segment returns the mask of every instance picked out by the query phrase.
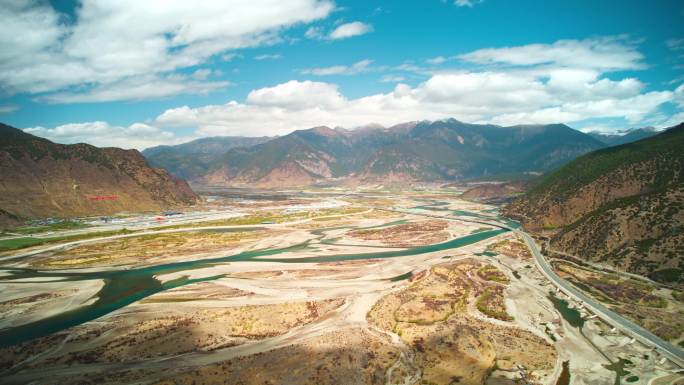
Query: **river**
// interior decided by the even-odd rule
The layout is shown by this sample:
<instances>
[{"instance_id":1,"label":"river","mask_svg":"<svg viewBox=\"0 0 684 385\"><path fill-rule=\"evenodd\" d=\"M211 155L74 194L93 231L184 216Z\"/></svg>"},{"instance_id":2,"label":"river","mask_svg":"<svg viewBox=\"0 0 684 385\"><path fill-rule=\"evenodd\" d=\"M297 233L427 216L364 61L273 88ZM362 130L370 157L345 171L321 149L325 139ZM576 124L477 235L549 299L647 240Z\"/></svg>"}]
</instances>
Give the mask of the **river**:
<instances>
[{"instance_id":1,"label":"river","mask_svg":"<svg viewBox=\"0 0 684 385\"><path fill-rule=\"evenodd\" d=\"M11 346L73 327L98 318L156 293L197 282L217 279L224 276L214 276L192 279L184 277L163 283L156 278L157 276L210 267L219 264L247 261L258 262L307 263L402 257L457 248L481 241L495 236L507 231L502 229L479 232L438 244L402 249L368 253L355 253L281 259L271 257L279 254L296 251L311 250L310 241L287 247L248 251L224 257L178 262L131 269L82 272L49 271L21 268L6 268L9 275L0 277L2 281L31 278L53 278L66 281L95 280L104 280L104 286L97 294L97 299L89 304L29 323L0 330L0 347ZM325 230L317 230L313 233L320 236ZM27 282L23 284L40 284L40 282Z\"/></svg>"}]
</instances>

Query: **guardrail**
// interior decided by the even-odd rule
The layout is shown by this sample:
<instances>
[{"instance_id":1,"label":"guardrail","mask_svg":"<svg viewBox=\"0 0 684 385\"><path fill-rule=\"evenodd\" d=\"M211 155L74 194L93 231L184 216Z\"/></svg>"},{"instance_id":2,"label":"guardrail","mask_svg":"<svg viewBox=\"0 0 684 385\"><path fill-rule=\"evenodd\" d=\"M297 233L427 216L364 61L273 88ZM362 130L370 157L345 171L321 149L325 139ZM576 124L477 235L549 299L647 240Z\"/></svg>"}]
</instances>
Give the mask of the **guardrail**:
<instances>
[{"instance_id":1,"label":"guardrail","mask_svg":"<svg viewBox=\"0 0 684 385\"><path fill-rule=\"evenodd\" d=\"M676 347L661 339L647 330L614 312L580 292L565 281L553 272L551 267L538 250L536 244L530 235L520 230L512 229L516 234L521 235L530 249L534 257L535 263L541 272L559 289L569 297L584 304L587 309L596 315L608 324L647 346L653 347L661 354L667 358L674 364L681 368L684 368L684 352ZM542 266L542 260L546 265Z\"/></svg>"},{"instance_id":2,"label":"guardrail","mask_svg":"<svg viewBox=\"0 0 684 385\"><path fill-rule=\"evenodd\" d=\"M523 231L498 222L492 222L484 220L460 218L456 219L443 216L393 209L375 208L384 211L391 211L436 218L457 220L465 222L484 224L509 230L522 236L533 255L536 265L542 273L553 284L571 298L584 304L586 308L610 325L647 346L651 346L673 363L680 368L684 368L684 351L672 345L645 329L631 321L614 312L582 293L558 276L541 254L531 236Z\"/></svg>"}]
</instances>

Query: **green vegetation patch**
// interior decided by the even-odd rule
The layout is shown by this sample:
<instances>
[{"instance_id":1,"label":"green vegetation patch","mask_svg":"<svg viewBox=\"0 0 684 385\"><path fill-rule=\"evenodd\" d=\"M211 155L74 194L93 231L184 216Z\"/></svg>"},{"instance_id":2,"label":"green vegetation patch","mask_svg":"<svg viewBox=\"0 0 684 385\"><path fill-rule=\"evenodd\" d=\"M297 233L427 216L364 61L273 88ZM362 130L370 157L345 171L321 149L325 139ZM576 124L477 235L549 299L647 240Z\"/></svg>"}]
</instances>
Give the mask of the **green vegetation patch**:
<instances>
[{"instance_id":1,"label":"green vegetation patch","mask_svg":"<svg viewBox=\"0 0 684 385\"><path fill-rule=\"evenodd\" d=\"M54 231L58 231L71 230L82 229L90 226L83 223L76 221L68 220L66 221L62 221L46 225L26 226L4 231L4 233L10 233L27 235L40 233Z\"/></svg>"},{"instance_id":2,"label":"green vegetation patch","mask_svg":"<svg viewBox=\"0 0 684 385\"><path fill-rule=\"evenodd\" d=\"M549 191L554 192L556 197L565 197L573 193L579 188L619 168L623 168L633 164L644 162L654 159L670 165L673 160L684 160L684 152L681 151L681 147L684 142L684 129L675 129L648 139L595 151L578 158L548 175L526 195L532 201L534 196L541 195ZM670 181L677 180L672 174L678 172L671 167L659 168L660 174L655 179L653 189L661 188Z\"/></svg>"},{"instance_id":3,"label":"green vegetation patch","mask_svg":"<svg viewBox=\"0 0 684 385\"><path fill-rule=\"evenodd\" d=\"M45 242L45 239L29 237L22 237L20 238L16 238L10 239L0 240L0 251L16 250L32 246L39 245Z\"/></svg>"},{"instance_id":4,"label":"green vegetation patch","mask_svg":"<svg viewBox=\"0 0 684 385\"><path fill-rule=\"evenodd\" d=\"M121 229L123 230L118 230L98 232L79 234L65 236L49 237L45 238L27 237L0 240L0 252L7 251L17 250L34 246L52 244L62 242L70 242L94 238L104 237L134 233L135 232L127 229Z\"/></svg>"},{"instance_id":5,"label":"green vegetation patch","mask_svg":"<svg viewBox=\"0 0 684 385\"><path fill-rule=\"evenodd\" d=\"M477 270L477 275L483 279L489 281L497 282L499 283L508 284L509 280L499 269L492 265L487 265Z\"/></svg>"},{"instance_id":6,"label":"green vegetation patch","mask_svg":"<svg viewBox=\"0 0 684 385\"><path fill-rule=\"evenodd\" d=\"M488 287L478 298L476 302L477 309L482 313L488 316L504 321L512 321L514 318L506 312L503 302L503 293L501 287Z\"/></svg>"},{"instance_id":7,"label":"green vegetation patch","mask_svg":"<svg viewBox=\"0 0 684 385\"><path fill-rule=\"evenodd\" d=\"M684 281L684 270L677 268L666 268L668 269L663 269L655 271L650 274L650 278L656 281L663 282L680 282Z\"/></svg>"},{"instance_id":8,"label":"green vegetation patch","mask_svg":"<svg viewBox=\"0 0 684 385\"><path fill-rule=\"evenodd\" d=\"M672 293L673 298L678 301L683 302L684 302L684 292L677 290L673 290Z\"/></svg>"},{"instance_id":9,"label":"green vegetation patch","mask_svg":"<svg viewBox=\"0 0 684 385\"><path fill-rule=\"evenodd\" d=\"M336 209L328 209L313 211L304 211L293 213L275 213L263 215L251 215L225 219L174 225L157 227L153 230L163 230L200 227L217 226L228 226L251 225L274 223L283 223L310 218L312 219L321 220L321 217L349 215L359 213L366 209L355 207L350 208Z\"/></svg>"}]
</instances>

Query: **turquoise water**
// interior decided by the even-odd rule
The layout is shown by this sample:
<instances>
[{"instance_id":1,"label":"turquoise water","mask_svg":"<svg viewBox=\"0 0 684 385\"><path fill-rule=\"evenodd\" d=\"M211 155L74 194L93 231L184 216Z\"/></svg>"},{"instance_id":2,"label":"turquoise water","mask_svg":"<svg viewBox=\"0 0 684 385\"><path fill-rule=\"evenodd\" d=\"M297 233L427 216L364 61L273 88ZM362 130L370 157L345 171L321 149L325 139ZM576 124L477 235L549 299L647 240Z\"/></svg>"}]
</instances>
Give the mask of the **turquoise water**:
<instances>
[{"instance_id":1,"label":"turquoise water","mask_svg":"<svg viewBox=\"0 0 684 385\"><path fill-rule=\"evenodd\" d=\"M469 217L480 219L489 220L495 220L502 223L511 228L517 229L521 227L519 222L506 217L498 216L485 215L475 212L468 211L464 210L451 210L446 208L440 207L448 204L448 202L444 202L434 201L433 203L414 207L415 209L419 209L437 211L451 211L452 214L456 216ZM497 209L493 209L491 210L486 210L489 212L499 210Z\"/></svg>"},{"instance_id":2,"label":"turquoise water","mask_svg":"<svg viewBox=\"0 0 684 385\"><path fill-rule=\"evenodd\" d=\"M216 279L222 276L217 276L195 279L181 278L164 283L154 278L157 276L209 267L219 264L234 262L249 261L257 262L308 263L401 257L457 248L492 237L507 231L501 229L476 233L438 244L390 251L353 254L344 254L285 259L269 258L275 255L295 251L312 250L309 241L288 247L249 251L230 256L192 261L179 262L126 270L93 272L58 272L29 269L5 269L11 274L0 278L0 280L12 280L22 278L54 278L58 280L74 281L100 279L106 283L97 295L97 300L93 303L27 324L0 330L0 347L7 347L60 331L100 317L158 292L200 281ZM331 229L317 230L318 235Z\"/></svg>"},{"instance_id":3,"label":"turquoise water","mask_svg":"<svg viewBox=\"0 0 684 385\"><path fill-rule=\"evenodd\" d=\"M566 321L572 326L577 327L581 329L584 325L585 320L582 317L580 313L577 309L571 308L569 307L569 303L565 300L559 298L552 294L549 294L548 298L551 300L554 306L561 314Z\"/></svg>"},{"instance_id":4,"label":"turquoise water","mask_svg":"<svg viewBox=\"0 0 684 385\"><path fill-rule=\"evenodd\" d=\"M449 202L444 202L434 201L434 202L424 205L416 206L412 208L415 209L429 210L440 211L449 211L449 209L448 208L440 207L441 206L445 206L449 205Z\"/></svg>"}]
</instances>

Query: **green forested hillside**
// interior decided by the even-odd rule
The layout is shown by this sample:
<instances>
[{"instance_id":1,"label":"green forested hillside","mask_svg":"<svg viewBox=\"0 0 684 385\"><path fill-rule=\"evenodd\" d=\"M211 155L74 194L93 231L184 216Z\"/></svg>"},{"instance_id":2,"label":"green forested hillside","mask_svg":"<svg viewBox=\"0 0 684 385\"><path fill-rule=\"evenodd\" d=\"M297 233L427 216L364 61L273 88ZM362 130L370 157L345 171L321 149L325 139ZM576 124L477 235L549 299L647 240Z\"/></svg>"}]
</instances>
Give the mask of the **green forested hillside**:
<instances>
[{"instance_id":1,"label":"green forested hillside","mask_svg":"<svg viewBox=\"0 0 684 385\"><path fill-rule=\"evenodd\" d=\"M605 262L665 282L684 282L684 123L658 135L632 143L599 150L582 156L544 177L529 191L506 208L505 213L521 220L526 228L551 235L550 248L597 262Z\"/></svg>"}]
</instances>

